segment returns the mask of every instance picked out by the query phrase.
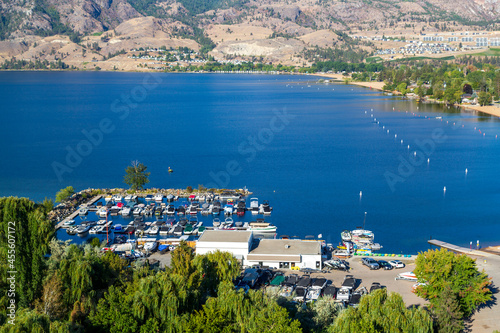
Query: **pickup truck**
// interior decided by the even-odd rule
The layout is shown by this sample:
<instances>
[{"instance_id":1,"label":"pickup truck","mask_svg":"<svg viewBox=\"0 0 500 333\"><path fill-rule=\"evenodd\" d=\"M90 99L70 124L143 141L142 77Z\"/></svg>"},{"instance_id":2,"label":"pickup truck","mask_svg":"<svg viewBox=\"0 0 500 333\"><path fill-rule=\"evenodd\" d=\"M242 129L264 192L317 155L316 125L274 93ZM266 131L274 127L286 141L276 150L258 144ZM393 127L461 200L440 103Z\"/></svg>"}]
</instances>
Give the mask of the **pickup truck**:
<instances>
[{"instance_id":1,"label":"pickup truck","mask_svg":"<svg viewBox=\"0 0 500 333\"><path fill-rule=\"evenodd\" d=\"M366 258L362 258L362 264L368 267L372 270L375 269L379 269L380 267L380 266L377 261L372 258L364 257Z\"/></svg>"}]
</instances>

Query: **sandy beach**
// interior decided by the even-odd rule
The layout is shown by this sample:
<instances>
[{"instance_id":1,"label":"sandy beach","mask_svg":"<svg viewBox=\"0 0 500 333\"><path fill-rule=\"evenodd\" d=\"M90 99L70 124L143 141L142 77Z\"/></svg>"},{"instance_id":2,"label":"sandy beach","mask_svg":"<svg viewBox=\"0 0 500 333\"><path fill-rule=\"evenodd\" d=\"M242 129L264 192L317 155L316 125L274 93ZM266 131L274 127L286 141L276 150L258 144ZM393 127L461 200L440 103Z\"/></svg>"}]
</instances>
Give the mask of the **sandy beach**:
<instances>
[{"instance_id":1,"label":"sandy beach","mask_svg":"<svg viewBox=\"0 0 500 333\"><path fill-rule=\"evenodd\" d=\"M500 107L493 105L486 106L474 105L459 105L460 107L473 110L487 114L495 116L500 117ZM361 86L372 89L380 90L382 91L385 84L384 82L363 82L349 81L349 83L354 85ZM341 81L345 80L347 78L351 79L341 74L314 74L314 75L338 80Z\"/></svg>"},{"instance_id":2,"label":"sandy beach","mask_svg":"<svg viewBox=\"0 0 500 333\"><path fill-rule=\"evenodd\" d=\"M492 105L487 106L471 105L459 105L462 107L466 109L471 109L480 112L484 113L498 117L500 117L500 107Z\"/></svg>"}]
</instances>

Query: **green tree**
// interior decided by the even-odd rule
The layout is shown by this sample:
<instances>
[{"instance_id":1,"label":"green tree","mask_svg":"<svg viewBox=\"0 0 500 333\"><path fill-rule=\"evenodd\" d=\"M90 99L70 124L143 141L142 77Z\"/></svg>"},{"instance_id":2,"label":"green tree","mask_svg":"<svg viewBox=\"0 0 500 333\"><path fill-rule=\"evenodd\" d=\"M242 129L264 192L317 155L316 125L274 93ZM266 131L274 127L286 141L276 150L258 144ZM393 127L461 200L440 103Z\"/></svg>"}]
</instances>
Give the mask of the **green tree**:
<instances>
[{"instance_id":1,"label":"green tree","mask_svg":"<svg viewBox=\"0 0 500 333\"><path fill-rule=\"evenodd\" d=\"M334 325L330 327L330 332L342 333L359 332L371 332L375 333L390 332L413 332L418 333L433 332L433 322L429 313L424 308L411 308L407 309L400 294L394 293L387 293L386 289L381 289L362 298L357 308L350 307L340 313L335 321Z\"/></svg>"},{"instance_id":2,"label":"green tree","mask_svg":"<svg viewBox=\"0 0 500 333\"><path fill-rule=\"evenodd\" d=\"M460 308L460 305L456 296L448 285L446 286L443 292L438 297L432 310L435 320L436 331L439 333L460 333L464 328L463 313Z\"/></svg>"},{"instance_id":3,"label":"green tree","mask_svg":"<svg viewBox=\"0 0 500 333\"><path fill-rule=\"evenodd\" d=\"M475 260L464 254L457 255L444 249L438 250L431 250L419 253L416 262L416 266L414 272L420 281L425 281L426 285L421 286L415 291L420 297L428 299L433 306L437 306L440 300L439 296L449 287L458 300L462 312L467 318L481 304L485 303L491 299L490 280L486 274L477 270Z\"/></svg>"},{"instance_id":4,"label":"green tree","mask_svg":"<svg viewBox=\"0 0 500 333\"><path fill-rule=\"evenodd\" d=\"M407 88L407 84L404 82L400 83L397 87L397 89L403 96L407 96L406 95L408 91Z\"/></svg>"},{"instance_id":5,"label":"green tree","mask_svg":"<svg viewBox=\"0 0 500 333\"><path fill-rule=\"evenodd\" d=\"M45 264L44 256L48 251L48 245L54 234L54 229L51 222L46 217L45 208L25 198L19 198L9 197L0 199L0 257L7 259L0 262L0 271L3 278L0 282L1 291L9 288L3 289L7 276L7 271L17 271L16 280L16 305L23 307L27 307L33 303L35 299L41 295L43 284ZM15 237L15 247L10 246L9 240ZM15 258L11 257L14 250ZM13 265L16 269L11 269Z\"/></svg>"},{"instance_id":6,"label":"green tree","mask_svg":"<svg viewBox=\"0 0 500 333\"><path fill-rule=\"evenodd\" d=\"M60 190L56 195L56 202L62 202L66 200L74 194L75 192L74 188L71 186L69 186L65 188Z\"/></svg>"},{"instance_id":7,"label":"green tree","mask_svg":"<svg viewBox=\"0 0 500 333\"><path fill-rule=\"evenodd\" d=\"M492 97L490 93L488 92L481 91L478 95L478 102L481 106L488 105L491 103Z\"/></svg>"},{"instance_id":8,"label":"green tree","mask_svg":"<svg viewBox=\"0 0 500 333\"><path fill-rule=\"evenodd\" d=\"M145 184L149 183L149 178L150 172L147 172L147 166L137 161L133 161L131 166L129 166L125 169L126 174L124 178L124 182L128 185L134 190L143 189Z\"/></svg>"}]
</instances>

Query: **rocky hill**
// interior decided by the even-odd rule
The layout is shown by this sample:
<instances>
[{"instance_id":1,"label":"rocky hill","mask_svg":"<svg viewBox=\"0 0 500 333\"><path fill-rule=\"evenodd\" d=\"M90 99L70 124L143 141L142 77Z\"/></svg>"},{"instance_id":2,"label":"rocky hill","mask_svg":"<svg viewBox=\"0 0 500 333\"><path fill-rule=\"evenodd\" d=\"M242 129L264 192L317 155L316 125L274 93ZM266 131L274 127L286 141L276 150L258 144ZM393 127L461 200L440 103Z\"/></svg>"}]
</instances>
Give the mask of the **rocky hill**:
<instances>
[{"instance_id":1,"label":"rocky hill","mask_svg":"<svg viewBox=\"0 0 500 333\"><path fill-rule=\"evenodd\" d=\"M249 59L257 57L289 64L304 64L311 60L304 56L312 48L339 48L369 54L376 46L368 42L354 42L345 36L356 34L399 36L448 31L500 30L500 0L357 0L353 1L341 0L176 0L0 0L0 62L13 56L27 60L40 59L61 59L75 65L90 61L105 61L117 52L126 53L141 47L157 48L163 46L170 48L186 47L222 59L244 58Z\"/></svg>"}]
</instances>

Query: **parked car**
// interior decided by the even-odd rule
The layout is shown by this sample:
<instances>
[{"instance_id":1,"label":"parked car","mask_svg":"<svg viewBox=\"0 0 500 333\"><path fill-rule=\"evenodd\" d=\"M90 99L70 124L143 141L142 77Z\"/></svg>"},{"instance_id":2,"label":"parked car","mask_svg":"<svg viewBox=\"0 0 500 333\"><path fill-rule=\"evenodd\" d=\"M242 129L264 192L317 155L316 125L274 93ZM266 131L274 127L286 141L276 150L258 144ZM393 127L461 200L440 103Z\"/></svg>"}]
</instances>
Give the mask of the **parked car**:
<instances>
[{"instance_id":1,"label":"parked car","mask_svg":"<svg viewBox=\"0 0 500 333\"><path fill-rule=\"evenodd\" d=\"M379 266L385 270L392 270L394 267L388 262L384 260L379 260L377 261L379 265Z\"/></svg>"},{"instance_id":2,"label":"parked car","mask_svg":"<svg viewBox=\"0 0 500 333\"><path fill-rule=\"evenodd\" d=\"M381 284L377 282L373 282L370 288L369 292L371 293L379 289L383 289L384 287L380 285Z\"/></svg>"},{"instance_id":3,"label":"parked car","mask_svg":"<svg viewBox=\"0 0 500 333\"><path fill-rule=\"evenodd\" d=\"M405 265L402 261L398 260L391 260L393 261L389 261L389 264L393 266L395 268L404 268L405 266Z\"/></svg>"},{"instance_id":4,"label":"parked car","mask_svg":"<svg viewBox=\"0 0 500 333\"><path fill-rule=\"evenodd\" d=\"M362 258L362 264L370 268L372 270L381 268L377 261L372 258L370 258L364 257L366 258Z\"/></svg>"}]
</instances>

